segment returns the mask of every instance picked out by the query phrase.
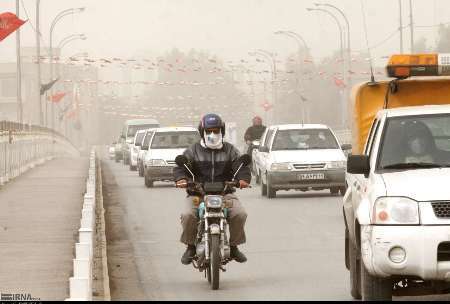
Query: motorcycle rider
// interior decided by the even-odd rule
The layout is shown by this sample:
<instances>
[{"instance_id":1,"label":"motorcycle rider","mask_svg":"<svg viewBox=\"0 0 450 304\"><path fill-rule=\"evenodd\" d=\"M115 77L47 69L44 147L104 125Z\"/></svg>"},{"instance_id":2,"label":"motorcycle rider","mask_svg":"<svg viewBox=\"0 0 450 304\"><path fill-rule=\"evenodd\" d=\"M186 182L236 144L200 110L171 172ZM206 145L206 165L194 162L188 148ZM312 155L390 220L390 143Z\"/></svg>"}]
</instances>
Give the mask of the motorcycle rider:
<instances>
[{"instance_id":1,"label":"motorcycle rider","mask_svg":"<svg viewBox=\"0 0 450 304\"><path fill-rule=\"evenodd\" d=\"M259 116L255 116L252 120L252 126L248 127L244 135L244 139L248 146L248 149L247 154L252 157L252 142L255 140L260 140L260 139L266 128L267 127L262 124L262 118Z\"/></svg>"},{"instance_id":2,"label":"motorcycle rider","mask_svg":"<svg viewBox=\"0 0 450 304\"><path fill-rule=\"evenodd\" d=\"M225 133L225 124L219 116L215 114L207 114L202 117L198 129L201 136L200 142L195 143L185 150L183 154L188 160L194 174L196 182L221 182L230 181L240 164L238 160L240 152L231 144L222 140ZM245 243L246 237L244 227L247 216L246 211L237 197L232 191L227 191L224 197L224 201L227 205L229 211L227 220L229 225L230 235L230 257L241 263L247 260L246 256L236 246ZM182 233L180 241L188 246L181 259L181 262L186 265L191 263L196 251L195 245L194 245L197 234L198 219L197 214L199 199L198 194L188 188L185 204L185 209L181 216ZM183 188L187 188L187 181L193 179L188 171L182 167L174 167L174 174L176 187ZM235 178L239 181L239 186L241 189L249 186L251 179L250 169L246 166L243 166Z\"/></svg>"}]
</instances>

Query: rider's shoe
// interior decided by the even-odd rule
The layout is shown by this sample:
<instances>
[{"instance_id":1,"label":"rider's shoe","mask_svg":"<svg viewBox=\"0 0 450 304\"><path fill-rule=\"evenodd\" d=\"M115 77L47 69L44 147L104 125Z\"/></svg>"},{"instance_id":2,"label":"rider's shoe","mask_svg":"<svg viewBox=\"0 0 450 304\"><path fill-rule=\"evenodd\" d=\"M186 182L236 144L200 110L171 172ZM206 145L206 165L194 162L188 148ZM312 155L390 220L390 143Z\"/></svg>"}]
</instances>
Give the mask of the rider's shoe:
<instances>
[{"instance_id":1,"label":"rider's shoe","mask_svg":"<svg viewBox=\"0 0 450 304\"><path fill-rule=\"evenodd\" d=\"M186 250L183 255L181 259L182 264L187 265L191 263L196 252L196 247L193 245L188 245Z\"/></svg>"},{"instance_id":2,"label":"rider's shoe","mask_svg":"<svg viewBox=\"0 0 450 304\"><path fill-rule=\"evenodd\" d=\"M236 262L243 263L247 261L247 259L245 255L236 247L238 246L231 246L230 249L230 254L231 258L233 258Z\"/></svg>"}]
</instances>

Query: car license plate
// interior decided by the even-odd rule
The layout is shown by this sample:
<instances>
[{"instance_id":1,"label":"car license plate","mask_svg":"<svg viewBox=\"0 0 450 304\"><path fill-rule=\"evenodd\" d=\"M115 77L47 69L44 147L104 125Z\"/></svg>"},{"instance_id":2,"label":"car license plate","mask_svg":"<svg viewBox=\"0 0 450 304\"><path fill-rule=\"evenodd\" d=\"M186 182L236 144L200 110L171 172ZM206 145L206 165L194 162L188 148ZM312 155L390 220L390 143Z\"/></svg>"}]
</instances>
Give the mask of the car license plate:
<instances>
[{"instance_id":1,"label":"car license plate","mask_svg":"<svg viewBox=\"0 0 450 304\"><path fill-rule=\"evenodd\" d=\"M323 173L307 173L303 174L299 174L298 177L299 180L317 180L324 179L325 177Z\"/></svg>"}]
</instances>

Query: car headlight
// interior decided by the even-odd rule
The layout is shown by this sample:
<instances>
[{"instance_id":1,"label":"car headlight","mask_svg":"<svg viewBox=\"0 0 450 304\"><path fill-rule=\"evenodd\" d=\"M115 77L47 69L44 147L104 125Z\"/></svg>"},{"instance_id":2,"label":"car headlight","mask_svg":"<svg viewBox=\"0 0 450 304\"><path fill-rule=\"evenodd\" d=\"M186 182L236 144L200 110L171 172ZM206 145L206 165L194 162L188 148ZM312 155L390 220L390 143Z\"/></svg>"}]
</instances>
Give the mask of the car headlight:
<instances>
[{"instance_id":1,"label":"car headlight","mask_svg":"<svg viewBox=\"0 0 450 304\"><path fill-rule=\"evenodd\" d=\"M333 169L346 168L347 164L346 163L348 162L344 161L332 161L328 163L327 162L327 167L331 169Z\"/></svg>"},{"instance_id":2,"label":"car headlight","mask_svg":"<svg viewBox=\"0 0 450 304\"><path fill-rule=\"evenodd\" d=\"M273 163L270 168L271 171L287 171L291 170L291 167L289 163Z\"/></svg>"},{"instance_id":3,"label":"car headlight","mask_svg":"<svg viewBox=\"0 0 450 304\"><path fill-rule=\"evenodd\" d=\"M377 199L374 205L372 217L372 222L375 224L389 225L402 224L413 224L419 225L419 216L418 203L410 198L404 197L382 197Z\"/></svg>"},{"instance_id":4,"label":"car headlight","mask_svg":"<svg viewBox=\"0 0 450 304\"><path fill-rule=\"evenodd\" d=\"M164 160L160 159L152 159L147 162L148 167L149 166L162 166L166 165L166 162Z\"/></svg>"}]
</instances>

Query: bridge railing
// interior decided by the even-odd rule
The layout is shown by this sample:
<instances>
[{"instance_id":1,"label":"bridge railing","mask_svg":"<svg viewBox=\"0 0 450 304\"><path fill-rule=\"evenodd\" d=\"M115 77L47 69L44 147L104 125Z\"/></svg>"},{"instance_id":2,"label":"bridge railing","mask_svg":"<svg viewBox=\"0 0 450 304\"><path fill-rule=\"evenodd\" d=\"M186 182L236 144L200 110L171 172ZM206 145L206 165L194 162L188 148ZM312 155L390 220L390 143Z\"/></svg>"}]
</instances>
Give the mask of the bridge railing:
<instances>
[{"instance_id":1,"label":"bridge railing","mask_svg":"<svg viewBox=\"0 0 450 304\"><path fill-rule=\"evenodd\" d=\"M7 121L0 121L0 186L18 176L29 169L50 159L64 155L75 155L79 153L77 149L61 134L45 127L23 124Z\"/></svg>"}]
</instances>

